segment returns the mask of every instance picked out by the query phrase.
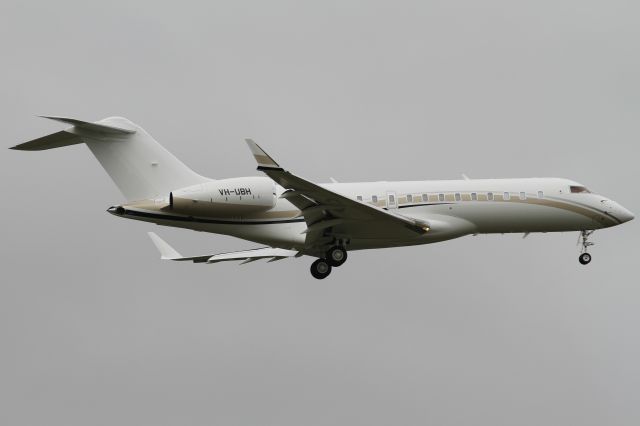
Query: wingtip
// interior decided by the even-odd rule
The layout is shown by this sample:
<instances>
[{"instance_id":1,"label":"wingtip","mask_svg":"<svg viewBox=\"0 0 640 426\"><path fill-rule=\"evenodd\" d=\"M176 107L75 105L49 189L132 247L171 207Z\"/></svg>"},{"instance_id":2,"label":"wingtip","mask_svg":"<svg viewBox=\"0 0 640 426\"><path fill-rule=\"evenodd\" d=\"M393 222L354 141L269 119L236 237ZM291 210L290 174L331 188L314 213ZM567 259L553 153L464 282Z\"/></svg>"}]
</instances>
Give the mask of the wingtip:
<instances>
[{"instance_id":1,"label":"wingtip","mask_svg":"<svg viewBox=\"0 0 640 426\"><path fill-rule=\"evenodd\" d=\"M180 259L183 256L156 234L153 232L147 232L148 235L154 244L161 255L161 259L168 260Z\"/></svg>"},{"instance_id":2,"label":"wingtip","mask_svg":"<svg viewBox=\"0 0 640 426\"><path fill-rule=\"evenodd\" d=\"M263 168L280 168L277 162L271 158L253 139L247 138L244 140L247 144L258 165L258 169Z\"/></svg>"}]
</instances>

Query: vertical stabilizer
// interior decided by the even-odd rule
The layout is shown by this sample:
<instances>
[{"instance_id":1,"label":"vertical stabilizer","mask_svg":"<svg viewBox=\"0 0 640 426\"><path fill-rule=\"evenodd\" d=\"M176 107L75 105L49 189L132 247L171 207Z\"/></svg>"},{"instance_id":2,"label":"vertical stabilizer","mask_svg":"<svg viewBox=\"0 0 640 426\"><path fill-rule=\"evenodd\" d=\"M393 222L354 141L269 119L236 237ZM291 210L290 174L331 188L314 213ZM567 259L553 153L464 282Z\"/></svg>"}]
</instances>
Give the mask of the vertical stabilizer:
<instances>
[{"instance_id":1,"label":"vertical stabilizer","mask_svg":"<svg viewBox=\"0 0 640 426\"><path fill-rule=\"evenodd\" d=\"M194 172L157 142L141 127L122 117L112 117L93 123L70 118L54 117L45 117L72 125L68 129L21 144L11 148L19 150L45 150L84 142L98 160L128 201L132 201L166 196L174 190L211 180Z\"/></svg>"}]
</instances>

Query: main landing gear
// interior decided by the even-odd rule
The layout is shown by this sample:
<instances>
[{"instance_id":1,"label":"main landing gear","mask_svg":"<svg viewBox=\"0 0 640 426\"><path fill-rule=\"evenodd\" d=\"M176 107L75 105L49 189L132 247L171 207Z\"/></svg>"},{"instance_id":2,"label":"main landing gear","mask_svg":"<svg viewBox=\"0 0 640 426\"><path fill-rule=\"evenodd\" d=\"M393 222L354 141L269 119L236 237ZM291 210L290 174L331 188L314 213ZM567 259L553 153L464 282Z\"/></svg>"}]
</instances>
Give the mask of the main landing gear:
<instances>
[{"instance_id":1,"label":"main landing gear","mask_svg":"<svg viewBox=\"0 0 640 426\"><path fill-rule=\"evenodd\" d=\"M327 251L326 255L326 259L330 262L332 266L338 267L345 263L347 259L347 251L343 247L335 246Z\"/></svg>"},{"instance_id":2,"label":"main landing gear","mask_svg":"<svg viewBox=\"0 0 640 426\"><path fill-rule=\"evenodd\" d=\"M589 264L591 262L592 258L591 254L588 253L588 248L594 245L594 243L587 240L593 234L594 230L582 230L578 242L582 247L581 253L578 260L580 264L585 265Z\"/></svg>"},{"instance_id":3,"label":"main landing gear","mask_svg":"<svg viewBox=\"0 0 640 426\"><path fill-rule=\"evenodd\" d=\"M342 246L334 246L327 251L324 258L320 258L313 262L310 269L312 276L318 279L324 279L331 273L332 267L338 267L345 263L347 259L347 250Z\"/></svg>"},{"instance_id":4,"label":"main landing gear","mask_svg":"<svg viewBox=\"0 0 640 426\"><path fill-rule=\"evenodd\" d=\"M310 269L313 277L317 279L323 279L327 277L331 273L332 267L326 259L320 258L313 262Z\"/></svg>"}]
</instances>

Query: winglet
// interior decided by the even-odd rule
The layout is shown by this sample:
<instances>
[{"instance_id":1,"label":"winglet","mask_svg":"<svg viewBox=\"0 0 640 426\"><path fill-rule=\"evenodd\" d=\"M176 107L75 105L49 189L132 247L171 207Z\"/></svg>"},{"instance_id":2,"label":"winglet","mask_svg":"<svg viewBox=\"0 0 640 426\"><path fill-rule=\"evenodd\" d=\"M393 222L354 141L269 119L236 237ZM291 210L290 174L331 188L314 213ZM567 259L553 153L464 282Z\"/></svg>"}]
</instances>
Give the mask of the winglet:
<instances>
[{"instance_id":1,"label":"winglet","mask_svg":"<svg viewBox=\"0 0 640 426\"><path fill-rule=\"evenodd\" d=\"M261 148L251 139L245 139L246 142L254 157L258 164L258 169L282 169L275 160L274 160Z\"/></svg>"},{"instance_id":2,"label":"winglet","mask_svg":"<svg viewBox=\"0 0 640 426\"><path fill-rule=\"evenodd\" d=\"M161 259L166 260L173 260L177 259L182 258L181 254L171 247L168 243L163 240L156 234L152 232L148 232L149 236L161 255Z\"/></svg>"}]
</instances>

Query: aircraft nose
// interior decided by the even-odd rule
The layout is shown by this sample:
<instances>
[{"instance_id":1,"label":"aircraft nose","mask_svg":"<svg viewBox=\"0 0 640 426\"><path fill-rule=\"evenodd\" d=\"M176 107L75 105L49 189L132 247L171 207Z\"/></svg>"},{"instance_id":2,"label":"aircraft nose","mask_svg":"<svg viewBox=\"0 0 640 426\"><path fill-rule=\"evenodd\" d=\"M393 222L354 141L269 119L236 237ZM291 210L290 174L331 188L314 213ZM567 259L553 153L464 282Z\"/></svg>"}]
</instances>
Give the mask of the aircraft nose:
<instances>
[{"instance_id":1,"label":"aircraft nose","mask_svg":"<svg viewBox=\"0 0 640 426\"><path fill-rule=\"evenodd\" d=\"M605 213L611 215L622 223L627 222L634 219L634 214L630 211L618 203L611 200L604 200L603 202L605 206Z\"/></svg>"},{"instance_id":2,"label":"aircraft nose","mask_svg":"<svg viewBox=\"0 0 640 426\"><path fill-rule=\"evenodd\" d=\"M619 205L619 209L617 209L616 216L623 222L627 222L633 220L635 216L632 212L625 208Z\"/></svg>"},{"instance_id":3,"label":"aircraft nose","mask_svg":"<svg viewBox=\"0 0 640 426\"><path fill-rule=\"evenodd\" d=\"M635 217L633 213L618 203L609 199L602 199L601 202L603 212L607 215L615 219L618 223L623 223L627 222L631 220Z\"/></svg>"}]
</instances>

